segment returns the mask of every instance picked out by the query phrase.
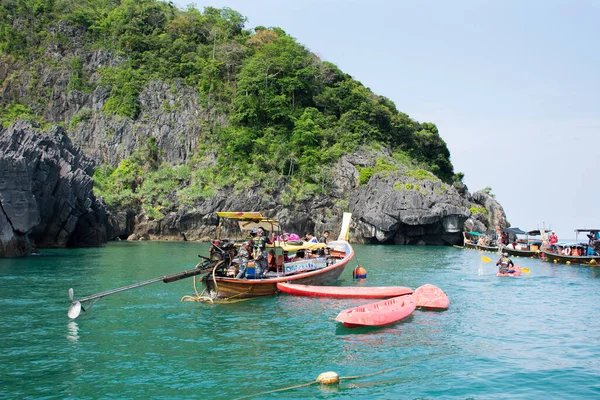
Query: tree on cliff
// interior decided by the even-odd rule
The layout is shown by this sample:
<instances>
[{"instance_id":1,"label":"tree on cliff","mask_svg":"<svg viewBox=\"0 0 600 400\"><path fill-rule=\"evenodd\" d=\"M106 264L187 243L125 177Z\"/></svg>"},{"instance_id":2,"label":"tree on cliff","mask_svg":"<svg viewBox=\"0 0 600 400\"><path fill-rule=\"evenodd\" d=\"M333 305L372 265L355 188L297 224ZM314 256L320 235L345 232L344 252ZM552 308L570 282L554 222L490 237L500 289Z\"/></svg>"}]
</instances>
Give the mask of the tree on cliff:
<instances>
[{"instance_id":1,"label":"tree on cliff","mask_svg":"<svg viewBox=\"0 0 600 400\"><path fill-rule=\"evenodd\" d=\"M70 72L69 90L91 93L101 87L111 88L100 113L119 116L136 123L143 108L139 93L152 81L180 82L196 91L199 103L209 111L205 138L199 140L194 159L183 160L175 173L161 164L159 144L150 152L146 143L119 165L107 165L97 171L97 190L116 206L150 204L153 210L172 205L172 192L187 198L209 196L213 189L259 184L272 192L283 181L290 190L301 187L306 191L325 192L328 183L319 166L328 165L361 146L382 145L399 154L410 156L415 164L434 173L446 183L456 180L448 149L434 124L417 122L398 110L392 101L376 94L329 62L324 62L278 27L257 27L252 31L244 28L246 18L234 10L207 7L202 11L192 7L180 11L170 3L153 0L8 0L0 3L0 58L9 68L2 81L5 89L0 99L0 120L5 126L19 117L47 124L75 125L78 120L49 120L47 109L52 93L40 80L30 79L27 90L17 89L29 71L41 70L47 65ZM83 61L96 48L112 53L112 62L91 72ZM152 200L145 198L149 187L162 188ZM215 164L205 161L215 157Z\"/></svg>"}]
</instances>

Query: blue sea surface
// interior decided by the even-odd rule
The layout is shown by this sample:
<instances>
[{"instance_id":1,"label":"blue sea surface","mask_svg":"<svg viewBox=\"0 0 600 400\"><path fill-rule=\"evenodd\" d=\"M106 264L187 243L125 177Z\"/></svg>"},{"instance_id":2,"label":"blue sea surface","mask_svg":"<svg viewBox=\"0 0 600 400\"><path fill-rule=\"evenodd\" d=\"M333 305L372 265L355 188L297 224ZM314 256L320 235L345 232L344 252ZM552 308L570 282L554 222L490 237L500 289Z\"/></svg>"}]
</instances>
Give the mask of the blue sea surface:
<instances>
[{"instance_id":1,"label":"blue sea surface","mask_svg":"<svg viewBox=\"0 0 600 400\"><path fill-rule=\"evenodd\" d=\"M97 249L43 250L39 256L0 261L0 399L194 399L273 398L310 399L356 398L361 399L599 399L600 395L600 267L554 264L534 259L513 258L517 264L532 271L517 278L495 277L496 254L447 247L355 245L356 256L336 284L375 286L399 285L414 288L429 283L442 288L452 300L449 310L442 312L415 311L410 318L388 327L348 329L333 321L341 310L365 303L369 300L311 298L281 295L229 304L181 303L181 297L193 293L193 278L167 284L160 282L105 297L74 322L66 316L70 302L67 289L73 287L77 298L192 268L209 245L185 242L119 242ZM306 385L328 370L343 377L339 385ZM365 282L352 281L352 269L358 263L368 271ZM484 263L482 256L493 259Z\"/></svg>"}]
</instances>

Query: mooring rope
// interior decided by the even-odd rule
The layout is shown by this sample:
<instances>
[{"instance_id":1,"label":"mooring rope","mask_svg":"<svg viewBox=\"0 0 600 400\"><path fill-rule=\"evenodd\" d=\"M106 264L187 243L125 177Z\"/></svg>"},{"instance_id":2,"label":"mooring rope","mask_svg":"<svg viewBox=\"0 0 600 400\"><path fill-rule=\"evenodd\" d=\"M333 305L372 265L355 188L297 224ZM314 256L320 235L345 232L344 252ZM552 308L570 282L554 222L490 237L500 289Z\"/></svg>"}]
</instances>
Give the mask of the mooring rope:
<instances>
[{"instance_id":1,"label":"mooring rope","mask_svg":"<svg viewBox=\"0 0 600 400\"><path fill-rule=\"evenodd\" d=\"M278 392L286 391L299 388L306 387L320 383L315 380L315 381L283 388L276 389L269 391L263 392L241 397L234 399L235 400L239 400L252 398ZM394 367L370 373L360 375L341 377L339 379L340 381L345 380L353 380L372 376L381 374L395 370L408 367L406 366L402 366Z\"/></svg>"}]
</instances>

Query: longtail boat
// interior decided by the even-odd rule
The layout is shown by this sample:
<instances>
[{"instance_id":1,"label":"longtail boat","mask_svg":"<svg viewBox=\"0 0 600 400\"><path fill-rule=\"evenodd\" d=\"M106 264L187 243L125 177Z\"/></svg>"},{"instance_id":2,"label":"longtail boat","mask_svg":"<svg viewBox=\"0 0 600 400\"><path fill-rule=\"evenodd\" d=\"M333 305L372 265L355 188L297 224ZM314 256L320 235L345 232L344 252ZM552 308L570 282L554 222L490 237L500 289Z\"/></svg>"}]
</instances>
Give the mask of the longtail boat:
<instances>
[{"instance_id":1,"label":"longtail boat","mask_svg":"<svg viewBox=\"0 0 600 400\"><path fill-rule=\"evenodd\" d=\"M540 249L544 240L544 230L535 230L526 232L522 231L518 228L508 228L501 231L511 234L518 235L518 234L527 235L525 239L518 239L512 243L512 245L502 247L501 251L506 253L514 257L518 257L539 258L541 253ZM528 236L537 236L542 235L542 239L530 238Z\"/></svg>"},{"instance_id":2,"label":"longtail boat","mask_svg":"<svg viewBox=\"0 0 600 400\"><path fill-rule=\"evenodd\" d=\"M600 240L595 238L593 234L600 231L600 229L576 229L576 239L575 243L556 243L556 250L544 248L541 251L541 258L546 261L558 263L571 264L578 264L595 266L600 265ZM587 232L590 232L588 243L582 242L578 242L578 234Z\"/></svg>"},{"instance_id":3,"label":"longtail boat","mask_svg":"<svg viewBox=\"0 0 600 400\"><path fill-rule=\"evenodd\" d=\"M309 285L326 285L336 281L354 255L354 250L348 242L349 226L351 218L351 213L344 213L340 235L337 240L326 243L312 243L295 241L288 243L278 235L282 239L266 245L271 253L268 272L262 278L247 272L245 277L237 278L240 265L237 256L238 244L228 239L214 240L210 250L210 259L217 262L212 270L200 278L203 289L198 293L196 282L198 278L194 279L195 296L184 296L181 301L227 301L275 295L278 291L277 283L293 283ZM236 222L242 233L260 227L273 233L277 231L281 233L278 222L263 216L259 213L227 212L217 214L220 218ZM252 271L255 263L249 262L247 271ZM295 252L296 257L292 258L290 252ZM231 227L231 222L225 225Z\"/></svg>"},{"instance_id":4,"label":"longtail boat","mask_svg":"<svg viewBox=\"0 0 600 400\"><path fill-rule=\"evenodd\" d=\"M309 243L302 241L287 241L284 235L266 245L269 250L268 265L268 272L261 278L249 272L255 268L255 260L248 262L245 278L237 278L241 260L237 254L241 244L227 238L213 240L209 250L209 256L198 256L203 259L192 269L140 282L75 299L74 291L71 287L68 291L71 304L67 313L70 319L75 319L88 310L98 301L107 296L159 282L169 283L188 278L194 277L194 296L184 296L181 301L216 301L252 298L277 294L277 283L291 282L312 285L322 285L334 282L338 278L354 255L353 249L348 241L351 213L344 213L340 235L337 240L326 243ZM270 227L272 233L280 229L277 221L263 216L258 212L220 212L216 214L222 219L236 222L240 229L245 230ZM199 276L204 289L199 293L197 289L197 281ZM221 229L228 231L220 222L217 231L217 237L221 237ZM292 259L286 259L286 253L295 252L297 256ZM229 228L237 224L227 224Z\"/></svg>"}]
</instances>

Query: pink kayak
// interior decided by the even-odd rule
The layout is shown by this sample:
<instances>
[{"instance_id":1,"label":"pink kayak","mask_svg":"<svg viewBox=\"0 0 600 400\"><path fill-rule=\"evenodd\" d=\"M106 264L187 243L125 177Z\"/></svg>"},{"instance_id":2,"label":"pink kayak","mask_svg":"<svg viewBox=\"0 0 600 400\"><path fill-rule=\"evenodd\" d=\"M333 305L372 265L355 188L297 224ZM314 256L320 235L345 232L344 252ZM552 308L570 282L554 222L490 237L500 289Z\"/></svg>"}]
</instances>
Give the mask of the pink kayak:
<instances>
[{"instance_id":1,"label":"pink kayak","mask_svg":"<svg viewBox=\"0 0 600 400\"><path fill-rule=\"evenodd\" d=\"M443 290L433 285L429 284L425 284L415 290L413 296L416 302L416 307L425 309L430 310L444 310L448 308L450 304L450 300Z\"/></svg>"},{"instance_id":2,"label":"pink kayak","mask_svg":"<svg viewBox=\"0 0 600 400\"><path fill-rule=\"evenodd\" d=\"M413 295L405 295L381 301L347 309L339 313L335 320L342 323L345 327L350 328L365 326L383 326L397 322L407 317L412 314L416 307L415 301Z\"/></svg>"},{"instance_id":3,"label":"pink kayak","mask_svg":"<svg viewBox=\"0 0 600 400\"><path fill-rule=\"evenodd\" d=\"M515 265L514 266L510 268L512 269L516 272L510 273L505 273L503 274L499 272L495 275L500 276L506 277L509 276L520 276L521 274L521 268Z\"/></svg>"},{"instance_id":4,"label":"pink kayak","mask_svg":"<svg viewBox=\"0 0 600 400\"><path fill-rule=\"evenodd\" d=\"M328 297L337 298L365 298L370 299L385 298L389 298L412 294L413 290L411 288L399 286L379 287L353 286L320 286L286 283L278 283L277 288L282 292L293 295L306 296Z\"/></svg>"}]
</instances>

